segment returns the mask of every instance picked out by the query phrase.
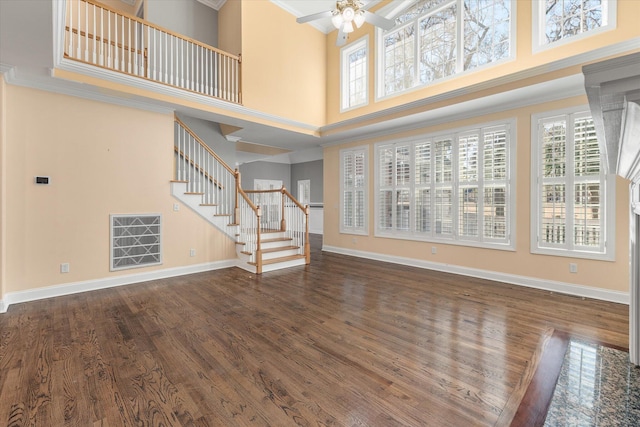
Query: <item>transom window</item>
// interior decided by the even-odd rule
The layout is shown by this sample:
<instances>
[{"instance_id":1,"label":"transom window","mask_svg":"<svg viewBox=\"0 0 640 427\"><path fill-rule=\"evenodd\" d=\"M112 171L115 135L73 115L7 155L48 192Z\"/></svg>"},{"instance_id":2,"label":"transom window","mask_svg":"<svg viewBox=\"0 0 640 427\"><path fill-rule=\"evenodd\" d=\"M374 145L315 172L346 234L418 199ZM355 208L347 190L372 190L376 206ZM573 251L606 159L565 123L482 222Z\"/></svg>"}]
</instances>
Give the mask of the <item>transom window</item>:
<instances>
[{"instance_id":1,"label":"transom window","mask_svg":"<svg viewBox=\"0 0 640 427\"><path fill-rule=\"evenodd\" d=\"M423 137L417 140L379 144L376 148L376 235L383 236L434 241L438 240L458 242L471 245L512 248L510 233L513 223L512 193L510 177L513 161L511 122L452 132L448 134Z\"/></svg>"},{"instance_id":2,"label":"transom window","mask_svg":"<svg viewBox=\"0 0 640 427\"><path fill-rule=\"evenodd\" d=\"M512 40L512 0L422 0L396 18L397 25L395 29L385 32L380 31L378 46L378 98L394 94L469 70L510 57Z\"/></svg>"},{"instance_id":3,"label":"transom window","mask_svg":"<svg viewBox=\"0 0 640 427\"><path fill-rule=\"evenodd\" d=\"M534 117L532 144L532 181L536 183L532 203L532 253L552 253L569 256L607 255L607 235L611 235L612 224L608 223L612 205L612 197L607 190L608 183L602 168L600 152L594 123L590 113L578 111L558 114L540 115Z\"/></svg>"},{"instance_id":4,"label":"transom window","mask_svg":"<svg viewBox=\"0 0 640 427\"><path fill-rule=\"evenodd\" d=\"M538 44L533 48L540 48L550 45L557 44L561 41L588 33L593 33L599 30L615 27L616 0L542 0L533 2L534 30L534 42Z\"/></svg>"}]
</instances>

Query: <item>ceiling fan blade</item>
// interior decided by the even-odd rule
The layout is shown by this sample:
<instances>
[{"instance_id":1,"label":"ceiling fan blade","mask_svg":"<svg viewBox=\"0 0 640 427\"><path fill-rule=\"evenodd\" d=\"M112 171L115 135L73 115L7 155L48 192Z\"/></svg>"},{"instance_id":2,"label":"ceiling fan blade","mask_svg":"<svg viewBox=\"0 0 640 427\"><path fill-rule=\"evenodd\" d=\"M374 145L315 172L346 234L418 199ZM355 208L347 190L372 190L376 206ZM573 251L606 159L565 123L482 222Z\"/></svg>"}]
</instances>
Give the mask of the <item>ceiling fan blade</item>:
<instances>
[{"instance_id":1,"label":"ceiling fan blade","mask_svg":"<svg viewBox=\"0 0 640 427\"><path fill-rule=\"evenodd\" d=\"M367 10L369 9L376 4L378 3L380 3L373 0L368 0L370 1L365 1L361 2L364 3L362 7L358 8L361 10Z\"/></svg>"},{"instance_id":2,"label":"ceiling fan blade","mask_svg":"<svg viewBox=\"0 0 640 427\"><path fill-rule=\"evenodd\" d=\"M336 43L336 46L340 47L341 46L345 45L347 41L348 35L347 33L343 32L342 27L341 27L338 32Z\"/></svg>"},{"instance_id":3,"label":"ceiling fan blade","mask_svg":"<svg viewBox=\"0 0 640 427\"><path fill-rule=\"evenodd\" d=\"M371 12L365 10L364 13L365 21L373 25L381 28L385 30L391 30L395 25L395 21L382 17Z\"/></svg>"},{"instance_id":4,"label":"ceiling fan blade","mask_svg":"<svg viewBox=\"0 0 640 427\"><path fill-rule=\"evenodd\" d=\"M321 12L301 17L297 18L296 21L298 23L304 23L319 19L331 17L333 15L333 11L323 11L325 12Z\"/></svg>"}]
</instances>

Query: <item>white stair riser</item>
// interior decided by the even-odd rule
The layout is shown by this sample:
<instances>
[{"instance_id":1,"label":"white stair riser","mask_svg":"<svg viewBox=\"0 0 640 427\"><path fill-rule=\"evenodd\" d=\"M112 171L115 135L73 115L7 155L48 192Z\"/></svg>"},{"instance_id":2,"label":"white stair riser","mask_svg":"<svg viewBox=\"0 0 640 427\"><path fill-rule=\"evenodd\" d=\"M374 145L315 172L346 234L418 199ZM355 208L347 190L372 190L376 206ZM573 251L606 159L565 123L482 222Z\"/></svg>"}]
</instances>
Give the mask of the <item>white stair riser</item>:
<instances>
[{"instance_id":1,"label":"white stair riser","mask_svg":"<svg viewBox=\"0 0 640 427\"><path fill-rule=\"evenodd\" d=\"M279 251L275 252L263 253L262 257L263 261L271 259L284 257L288 256L297 255L299 250L295 249L289 249L287 250Z\"/></svg>"},{"instance_id":2,"label":"white stair riser","mask_svg":"<svg viewBox=\"0 0 640 427\"><path fill-rule=\"evenodd\" d=\"M263 265L262 271L263 273L296 266L301 266L305 265L305 258L300 258L302 259L293 260L275 264Z\"/></svg>"},{"instance_id":3,"label":"white stair riser","mask_svg":"<svg viewBox=\"0 0 640 427\"><path fill-rule=\"evenodd\" d=\"M260 247L264 250L265 249L280 248L279 247L291 246L293 245L291 240L283 240L285 241L269 242L266 243L262 242Z\"/></svg>"}]
</instances>

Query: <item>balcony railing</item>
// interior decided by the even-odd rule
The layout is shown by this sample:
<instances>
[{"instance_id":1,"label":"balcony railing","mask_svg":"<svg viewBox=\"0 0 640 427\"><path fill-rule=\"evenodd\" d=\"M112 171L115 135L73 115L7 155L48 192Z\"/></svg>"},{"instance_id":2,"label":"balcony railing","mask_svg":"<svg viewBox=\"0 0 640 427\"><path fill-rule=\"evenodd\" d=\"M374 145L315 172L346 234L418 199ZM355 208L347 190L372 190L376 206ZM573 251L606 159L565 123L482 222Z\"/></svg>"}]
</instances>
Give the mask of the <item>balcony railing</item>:
<instances>
[{"instance_id":1,"label":"balcony railing","mask_svg":"<svg viewBox=\"0 0 640 427\"><path fill-rule=\"evenodd\" d=\"M133 16L112 9L102 4L86 0L67 0L64 48L64 57L70 59L205 95L235 103L241 104L241 58L189 38L170 31Z\"/></svg>"}]
</instances>

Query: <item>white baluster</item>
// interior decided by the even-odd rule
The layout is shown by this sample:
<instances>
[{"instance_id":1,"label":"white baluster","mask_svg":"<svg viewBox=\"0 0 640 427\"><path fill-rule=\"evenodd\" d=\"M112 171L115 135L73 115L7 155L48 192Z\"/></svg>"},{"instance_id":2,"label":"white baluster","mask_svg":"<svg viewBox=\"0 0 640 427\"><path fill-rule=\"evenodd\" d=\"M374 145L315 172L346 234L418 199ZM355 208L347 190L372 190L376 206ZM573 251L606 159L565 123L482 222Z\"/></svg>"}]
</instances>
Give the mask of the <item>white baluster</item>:
<instances>
[{"instance_id":1,"label":"white baluster","mask_svg":"<svg viewBox=\"0 0 640 427\"><path fill-rule=\"evenodd\" d=\"M133 55L133 68L136 76L140 74L140 70L138 67L138 57L139 53L137 52L142 52L142 49L139 48L138 43L138 21L133 21L133 34L135 39L134 48L135 46L135 51Z\"/></svg>"},{"instance_id":2,"label":"white baluster","mask_svg":"<svg viewBox=\"0 0 640 427\"><path fill-rule=\"evenodd\" d=\"M118 60L118 15L114 13L113 16L113 32L114 38L113 53L114 51L113 58L113 69L117 71L119 63ZM111 14L109 14L109 18L111 18ZM111 21L111 19L108 20Z\"/></svg>"},{"instance_id":3,"label":"white baluster","mask_svg":"<svg viewBox=\"0 0 640 427\"><path fill-rule=\"evenodd\" d=\"M88 28L89 21L88 14L89 4L85 2L85 17L84 21L85 33L85 51L84 60L88 62L89 60L89 26Z\"/></svg>"},{"instance_id":4,"label":"white baluster","mask_svg":"<svg viewBox=\"0 0 640 427\"><path fill-rule=\"evenodd\" d=\"M121 50L122 48L121 55L121 65L120 70L122 71L126 71L125 62L125 50L124 52L125 44L125 26L124 15L122 15L121 18Z\"/></svg>"},{"instance_id":5,"label":"white baluster","mask_svg":"<svg viewBox=\"0 0 640 427\"><path fill-rule=\"evenodd\" d=\"M78 0L77 5L77 16L78 20L77 37L77 43L76 50L77 48L76 56L77 60L82 58L81 51L81 9L80 0Z\"/></svg>"},{"instance_id":6,"label":"white baluster","mask_svg":"<svg viewBox=\"0 0 640 427\"><path fill-rule=\"evenodd\" d=\"M95 64L97 63L97 37L98 39L96 28L96 7L92 5L93 25L93 46L92 59L92 63Z\"/></svg>"},{"instance_id":7,"label":"white baluster","mask_svg":"<svg viewBox=\"0 0 640 427\"><path fill-rule=\"evenodd\" d=\"M104 28L103 22L104 23L103 19L104 9L100 7L100 34L99 65L104 66L104 36L103 32Z\"/></svg>"}]
</instances>

